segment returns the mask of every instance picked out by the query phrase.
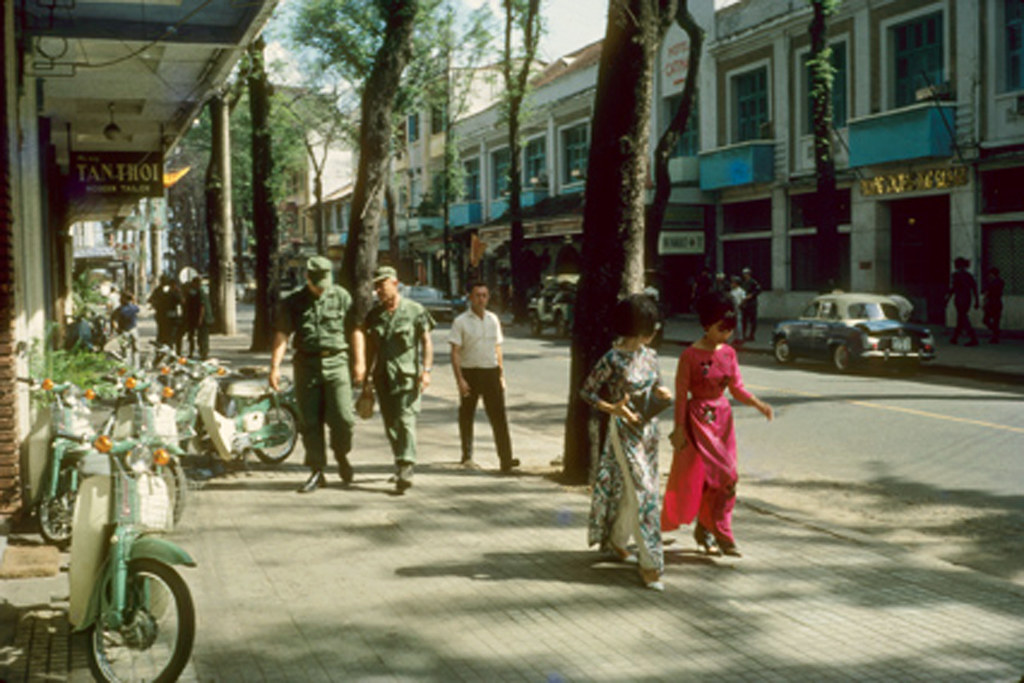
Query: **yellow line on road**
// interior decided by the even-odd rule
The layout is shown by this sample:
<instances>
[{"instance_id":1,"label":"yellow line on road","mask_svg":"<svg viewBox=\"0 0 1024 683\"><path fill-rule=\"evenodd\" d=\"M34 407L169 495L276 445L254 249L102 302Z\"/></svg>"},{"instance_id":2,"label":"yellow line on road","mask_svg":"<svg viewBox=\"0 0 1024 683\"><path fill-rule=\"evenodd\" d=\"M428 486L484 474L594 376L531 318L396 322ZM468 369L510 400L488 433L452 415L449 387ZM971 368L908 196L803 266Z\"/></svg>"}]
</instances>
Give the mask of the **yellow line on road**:
<instances>
[{"instance_id":1,"label":"yellow line on road","mask_svg":"<svg viewBox=\"0 0 1024 683\"><path fill-rule=\"evenodd\" d=\"M978 420L941 414L920 410L865 401L848 399L841 399L841 402L864 407L908 414L927 418L973 425L987 428L1007 431L1024 434L1024 428ZM765 391L806 396L814 398L827 399L825 395L809 392L772 387L752 385L746 385L761 391Z\"/></svg>"}]
</instances>

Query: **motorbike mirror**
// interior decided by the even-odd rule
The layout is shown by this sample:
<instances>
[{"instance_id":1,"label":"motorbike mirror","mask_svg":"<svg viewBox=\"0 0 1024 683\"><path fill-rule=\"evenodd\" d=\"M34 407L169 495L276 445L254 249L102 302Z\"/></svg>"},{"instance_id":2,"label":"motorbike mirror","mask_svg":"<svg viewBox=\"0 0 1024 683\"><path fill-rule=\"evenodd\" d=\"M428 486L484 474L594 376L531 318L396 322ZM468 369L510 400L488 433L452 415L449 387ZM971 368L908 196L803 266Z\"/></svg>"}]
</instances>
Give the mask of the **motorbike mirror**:
<instances>
[{"instance_id":1,"label":"motorbike mirror","mask_svg":"<svg viewBox=\"0 0 1024 683\"><path fill-rule=\"evenodd\" d=\"M112 441L108 435L101 435L94 440L93 447L98 451L102 453L109 453L113 445Z\"/></svg>"}]
</instances>

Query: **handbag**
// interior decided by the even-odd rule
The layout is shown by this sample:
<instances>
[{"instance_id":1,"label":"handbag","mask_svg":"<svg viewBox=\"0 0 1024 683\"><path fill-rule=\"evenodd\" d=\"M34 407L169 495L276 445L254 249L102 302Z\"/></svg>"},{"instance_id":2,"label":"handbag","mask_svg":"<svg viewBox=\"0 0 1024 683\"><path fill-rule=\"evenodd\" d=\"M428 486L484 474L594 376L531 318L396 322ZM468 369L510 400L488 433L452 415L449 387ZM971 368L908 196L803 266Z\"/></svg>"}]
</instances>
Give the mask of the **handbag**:
<instances>
[{"instance_id":1,"label":"handbag","mask_svg":"<svg viewBox=\"0 0 1024 683\"><path fill-rule=\"evenodd\" d=\"M365 384L359 396L356 401L355 408L357 415L363 419L368 419L373 416L374 410L375 398L374 391L371 385Z\"/></svg>"}]
</instances>

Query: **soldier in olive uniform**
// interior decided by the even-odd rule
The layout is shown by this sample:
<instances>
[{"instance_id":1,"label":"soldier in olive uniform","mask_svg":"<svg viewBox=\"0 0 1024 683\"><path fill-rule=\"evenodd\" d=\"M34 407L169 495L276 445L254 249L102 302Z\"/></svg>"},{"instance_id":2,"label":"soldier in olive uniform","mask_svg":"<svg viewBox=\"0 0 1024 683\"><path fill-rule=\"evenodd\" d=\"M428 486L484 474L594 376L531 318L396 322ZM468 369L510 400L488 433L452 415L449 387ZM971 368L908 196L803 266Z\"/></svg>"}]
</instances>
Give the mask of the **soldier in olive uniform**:
<instances>
[{"instance_id":1,"label":"soldier in olive uniform","mask_svg":"<svg viewBox=\"0 0 1024 683\"><path fill-rule=\"evenodd\" d=\"M318 255L309 259L306 265L306 286L291 293L280 304L275 320L275 329L269 382L274 389L278 388L281 363L285 355L289 336L294 335L293 368L302 439L306 453L305 462L311 471L308 480L297 490L301 493L309 493L327 484L323 473L326 463L324 423L330 427L330 444L339 468L339 473L346 487L353 481L353 471L347 457L351 449L354 418L350 374L348 337L354 330L351 295L343 287L333 284L330 260ZM352 351L355 377L361 378L364 373L363 366L362 340L353 337Z\"/></svg>"},{"instance_id":2,"label":"soldier in olive uniform","mask_svg":"<svg viewBox=\"0 0 1024 683\"><path fill-rule=\"evenodd\" d=\"M367 315L363 326L356 331L356 340L365 334L365 341L356 342L366 350L366 363L370 376L365 380L368 386L370 382L377 393L382 417L396 463L396 491L401 494L412 485L413 466L416 459L416 417L420 409L420 395L429 386L433 355L430 332L435 325L434 320L421 304L400 296L396 270L383 265L375 271L373 280L378 302Z\"/></svg>"}]
</instances>

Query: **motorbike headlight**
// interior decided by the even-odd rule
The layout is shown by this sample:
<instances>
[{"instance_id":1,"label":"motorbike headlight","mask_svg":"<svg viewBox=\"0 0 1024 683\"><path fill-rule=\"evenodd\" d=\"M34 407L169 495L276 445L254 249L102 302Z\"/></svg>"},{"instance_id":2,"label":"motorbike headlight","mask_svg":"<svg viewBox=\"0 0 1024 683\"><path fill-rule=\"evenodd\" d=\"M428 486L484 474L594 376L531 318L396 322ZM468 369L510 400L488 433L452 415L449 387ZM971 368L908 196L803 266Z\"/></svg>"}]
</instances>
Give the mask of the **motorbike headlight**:
<instances>
[{"instance_id":1,"label":"motorbike headlight","mask_svg":"<svg viewBox=\"0 0 1024 683\"><path fill-rule=\"evenodd\" d=\"M153 457L149 449L144 446L137 446L131 450L127 457L126 462L129 469L135 473L140 474L149 470Z\"/></svg>"},{"instance_id":2,"label":"motorbike headlight","mask_svg":"<svg viewBox=\"0 0 1024 683\"><path fill-rule=\"evenodd\" d=\"M146 398L148 402L154 405L159 404L163 397L162 387L154 382L149 385L146 390Z\"/></svg>"}]
</instances>

